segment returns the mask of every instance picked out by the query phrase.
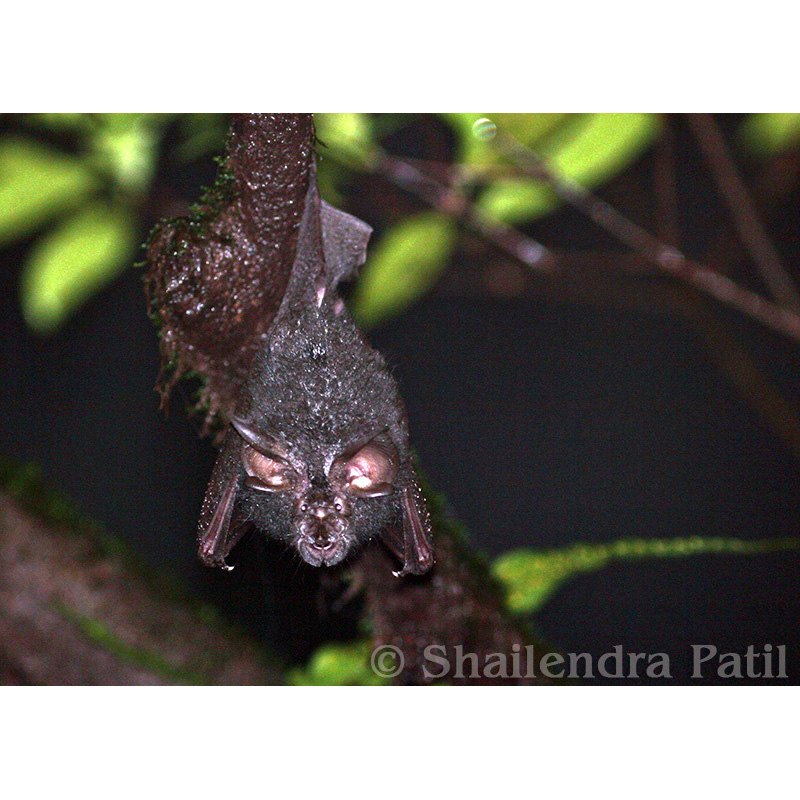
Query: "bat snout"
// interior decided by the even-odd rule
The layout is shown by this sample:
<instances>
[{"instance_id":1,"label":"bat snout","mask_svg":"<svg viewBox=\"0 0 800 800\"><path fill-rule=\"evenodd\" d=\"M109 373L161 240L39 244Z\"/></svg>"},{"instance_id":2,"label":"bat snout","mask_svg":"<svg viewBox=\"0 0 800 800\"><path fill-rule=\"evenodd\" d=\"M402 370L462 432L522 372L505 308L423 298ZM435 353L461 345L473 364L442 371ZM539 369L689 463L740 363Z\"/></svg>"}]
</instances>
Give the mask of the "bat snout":
<instances>
[{"instance_id":1,"label":"bat snout","mask_svg":"<svg viewBox=\"0 0 800 800\"><path fill-rule=\"evenodd\" d=\"M342 560L348 551L348 543L345 535L347 526L346 521L334 513L309 513L301 522L299 528L299 534L296 544L298 551L303 559L314 566L331 566Z\"/></svg>"},{"instance_id":2,"label":"bat snout","mask_svg":"<svg viewBox=\"0 0 800 800\"><path fill-rule=\"evenodd\" d=\"M317 525L310 536L310 543L319 550L326 550L334 545L338 538L335 532L325 525Z\"/></svg>"}]
</instances>

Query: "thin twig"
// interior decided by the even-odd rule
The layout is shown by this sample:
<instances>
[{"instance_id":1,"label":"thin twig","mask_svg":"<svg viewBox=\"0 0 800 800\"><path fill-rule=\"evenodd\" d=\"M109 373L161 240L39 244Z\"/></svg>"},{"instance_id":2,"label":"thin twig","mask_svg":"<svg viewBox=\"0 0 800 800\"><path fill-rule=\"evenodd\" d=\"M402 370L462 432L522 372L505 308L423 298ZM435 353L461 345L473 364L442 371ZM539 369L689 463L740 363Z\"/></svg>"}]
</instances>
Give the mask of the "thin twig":
<instances>
[{"instance_id":1,"label":"thin twig","mask_svg":"<svg viewBox=\"0 0 800 800\"><path fill-rule=\"evenodd\" d=\"M552 270L555 264L552 254L543 245L513 228L505 225L481 212L466 200L463 195L419 170L416 166L380 150L369 166L372 170L435 208L459 219L501 250L509 254L531 268L544 271Z\"/></svg>"},{"instance_id":2,"label":"thin twig","mask_svg":"<svg viewBox=\"0 0 800 800\"><path fill-rule=\"evenodd\" d=\"M600 198L593 195L577 183L552 171L537 154L507 134L499 132L495 140L506 155L528 176L547 182L560 197L583 213L616 238L664 271L691 284L726 305L737 309L768 327L800 342L800 315L769 301L720 274L688 258L676 248L664 244L643 228L630 220Z\"/></svg>"},{"instance_id":3,"label":"thin twig","mask_svg":"<svg viewBox=\"0 0 800 800\"><path fill-rule=\"evenodd\" d=\"M700 147L708 163L718 189L726 203L742 240L748 249L774 299L785 307L800 311L800 296L765 228L761 221L748 191L731 157L719 127L711 114L686 114L688 120Z\"/></svg>"},{"instance_id":4,"label":"thin twig","mask_svg":"<svg viewBox=\"0 0 800 800\"><path fill-rule=\"evenodd\" d=\"M547 294L576 302L607 303L615 306L640 308L646 300L649 310L682 315L692 320L702 332L709 350L729 379L796 456L800 457L800 418L788 401L760 370L755 362L727 331L725 325L712 311L692 302L680 285L644 288L640 281L629 279L649 269L648 262L635 250L614 255L603 252L569 251L551 251L550 255L561 268L547 279ZM653 180L656 198L656 224L659 238L671 246L679 245L678 198L675 169L675 144L671 129L667 130L657 146ZM435 169L456 183L487 179L497 176L440 162L412 160L411 167ZM485 285L476 279L452 274L438 290L445 295L485 292ZM417 178L415 194L435 206L438 201L434 193L448 187L431 185L432 179L422 170ZM506 177L516 168L500 166L494 169ZM627 282L615 281L613 291L609 291L609 278L628 278ZM527 284L528 290L541 290L543 283Z\"/></svg>"},{"instance_id":5,"label":"thin twig","mask_svg":"<svg viewBox=\"0 0 800 800\"><path fill-rule=\"evenodd\" d=\"M774 381L770 379L758 363L736 340L728 331L725 322L706 312L705 317L699 309L698 324L705 339L707 349L733 385L741 395L788 448L796 459L800 460L800 419L796 409Z\"/></svg>"}]
</instances>

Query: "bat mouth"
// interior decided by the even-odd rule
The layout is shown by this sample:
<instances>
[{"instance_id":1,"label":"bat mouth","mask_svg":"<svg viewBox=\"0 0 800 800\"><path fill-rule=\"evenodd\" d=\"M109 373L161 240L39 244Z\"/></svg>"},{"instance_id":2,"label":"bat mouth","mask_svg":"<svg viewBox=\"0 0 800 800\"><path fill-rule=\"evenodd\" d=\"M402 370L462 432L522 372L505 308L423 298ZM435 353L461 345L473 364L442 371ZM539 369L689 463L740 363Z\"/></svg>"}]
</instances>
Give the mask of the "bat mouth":
<instances>
[{"instance_id":1,"label":"bat mouth","mask_svg":"<svg viewBox=\"0 0 800 800\"><path fill-rule=\"evenodd\" d=\"M296 542L296 547L301 557L304 561L312 566L333 566L344 559L349 547L343 538L335 538L327 542L310 539L303 537Z\"/></svg>"},{"instance_id":2,"label":"bat mouth","mask_svg":"<svg viewBox=\"0 0 800 800\"><path fill-rule=\"evenodd\" d=\"M295 546L303 560L313 566L333 566L344 559L349 549L350 539L346 532L347 528L346 520L324 506L315 506L299 522Z\"/></svg>"}]
</instances>

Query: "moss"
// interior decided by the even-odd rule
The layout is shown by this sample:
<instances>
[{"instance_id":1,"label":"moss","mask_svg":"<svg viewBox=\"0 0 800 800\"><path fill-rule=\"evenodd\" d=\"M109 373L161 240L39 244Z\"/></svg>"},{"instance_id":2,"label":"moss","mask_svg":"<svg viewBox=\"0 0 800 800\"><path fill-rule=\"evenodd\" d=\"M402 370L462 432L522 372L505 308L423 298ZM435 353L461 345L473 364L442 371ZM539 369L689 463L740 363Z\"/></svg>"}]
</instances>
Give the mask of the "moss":
<instances>
[{"instance_id":1,"label":"moss","mask_svg":"<svg viewBox=\"0 0 800 800\"><path fill-rule=\"evenodd\" d=\"M79 510L78 506L59 492L48 487L43 478L41 467L33 462L19 463L5 457L0 457L0 486L22 507L37 517L67 534L80 534L94 542L103 554L119 561L129 570L146 582L148 586L172 601L183 602L188 600L187 594L177 581L153 569L120 540L110 534L96 521Z\"/></svg>"},{"instance_id":2,"label":"moss","mask_svg":"<svg viewBox=\"0 0 800 800\"><path fill-rule=\"evenodd\" d=\"M81 535L98 548L98 556L109 557L121 564L147 587L154 596L190 612L201 621L217 630L224 639L243 635L238 627L225 620L217 610L198 598L192 596L177 578L152 567L136 554L122 541L109 533L97 522L80 511L77 505L60 493L48 487L44 482L41 468L35 463L20 463L0 455L0 488L6 491L21 507L66 535ZM264 658L274 662L275 658L262 647Z\"/></svg>"},{"instance_id":3,"label":"moss","mask_svg":"<svg viewBox=\"0 0 800 800\"><path fill-rule=\"evenodd\" d=\"M208 685L212 683L208 675L179 668L165 660L160 654L127 644L114 635L103 622L80 614L59 602L53 607L61 616L76 626L86 638L95 643L124 662L144 669L162 677L169 682L196 685Z\"/></svg>"},{"instance_id":4,"label":"moss","mask_svg":"<svg viewBox=\"0 0 800 800\"><path fill-rule=\"evenodd\" d=\"M100 533L100 526L79 511L77 506L62 495L48 488L43 481L41 466L32 462L20 463L6 457L0 456L0 487L13 497L22 507L44 520L69 529L84 532Z\"/></svg>"},{"instance_id":5,"label":"moss","mask_svg":"<svg viewBox=\"0 0 800 800\"><path fill-rule=\"evenodd\" d=\"M499 557L493 565L493 573L504 587L509 608L514 613L530 613L539 609L563 583L580 573L601 570L614 561L632 561L650 558L677 558L702 554L730 554L743 555L776 552L800 549L800 538L788 537L764 540L746 540L734 538L692 536L687 538L646 540L642 539L629 539L597 545L578 544L547 551L523 549L508 552Z\"/></svg>"}]
</instances>

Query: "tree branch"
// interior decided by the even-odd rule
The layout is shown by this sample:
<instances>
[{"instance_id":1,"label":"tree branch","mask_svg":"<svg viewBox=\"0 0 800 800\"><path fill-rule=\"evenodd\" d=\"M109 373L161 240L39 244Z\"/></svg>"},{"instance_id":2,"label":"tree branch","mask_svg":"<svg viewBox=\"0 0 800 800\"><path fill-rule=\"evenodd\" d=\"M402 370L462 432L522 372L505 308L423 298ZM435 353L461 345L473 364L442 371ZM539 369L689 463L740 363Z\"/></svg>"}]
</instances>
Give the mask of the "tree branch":
<instances>
[{"instance_id":1,"label":"tree branch","mask_svg":"<svg viewBox=\"0 0 800 800\"><path fill-rule=\"evenodd\" d=\"M784 334L800 343L800 315L791 310L778 306L720 274L688 258L678 249L665 244L604 201L573 181L558 175L546 165L538 155L507 134L498 131L496 140L501 150L529 177L546 181L561 198L580 211L617 239L666 273L687 282L719 301L742 312L771 329Z\"/></svg>"},{"instance_id":2,"label":"tree branch","mask_svg":"<svg viewBox=\"0 0 800 800\"><path fill-rule=\"evenodd\" d=\"M726 203L741 238L758 268L768 288L777 302L796 312L800 311L800 294L782 263L780 255L770 239L746 187L730 155L718 126L711 114L686 114L687 118L710 168L718 189Z\"/></svg>"},{"instance_id":3,"label":"tree branch","mask_svg":"<svg viewBox=\"0 0 800 800\"><path fill-rule=\"evenodd\" d=\"M9 682L39 685L134 685L219 684L258 685L283 683L281 670L268 663L260 646L228 625L223 624L179 592L166 590L166 583L121 557L118 551L105 549L93 531L46 519L27 510L19 501L0 491L0 674Z\"/></svg>"},{"instance_id":4,"label":"tree branch","mask_svg":"<svg viewBox=\"0 0 800 800\"><path fill-rule=\"evenodd\" d=\"M459 192L429 176L412 164L392 156L379 149L376 158L366 167L419 198L433 207L460 220L487 240L528 267L543 271L549 271L556 265L552 255L543 245L513 228L505 225L482 213L465 199Z\"/></svg>"}]
</instances>

